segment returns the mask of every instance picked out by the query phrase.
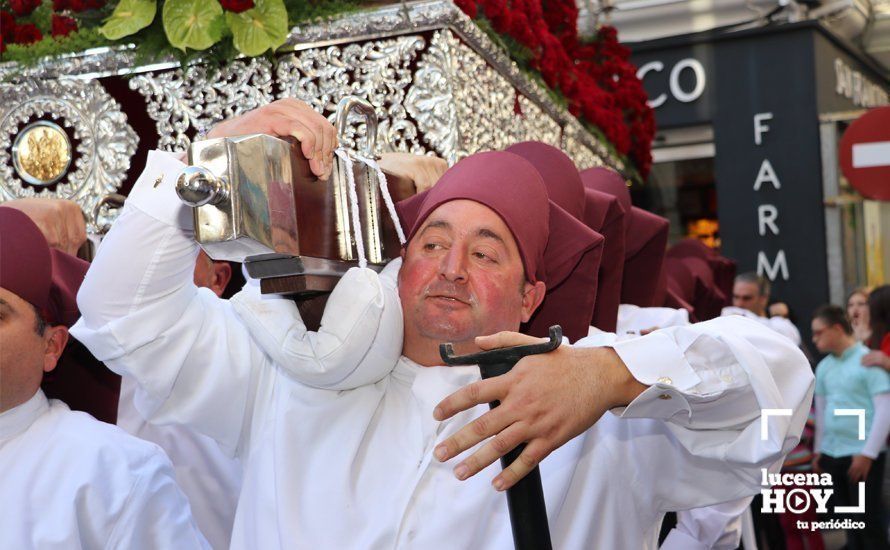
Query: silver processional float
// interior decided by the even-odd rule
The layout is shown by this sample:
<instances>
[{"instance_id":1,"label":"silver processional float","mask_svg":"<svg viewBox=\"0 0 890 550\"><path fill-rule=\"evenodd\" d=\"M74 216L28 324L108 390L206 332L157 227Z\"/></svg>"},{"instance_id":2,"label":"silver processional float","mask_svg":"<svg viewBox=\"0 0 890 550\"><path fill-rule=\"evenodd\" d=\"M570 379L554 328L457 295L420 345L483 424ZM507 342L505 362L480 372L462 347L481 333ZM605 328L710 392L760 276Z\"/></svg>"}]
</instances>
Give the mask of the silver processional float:
<instances>
[{"instance_id":1,"label":"silver processional float","mask_svg":"<svg viewBox=\"0 0 890 550\"><path fill-rule=\"evenodd\" d=\"M196 240L211 259L242 262L250 276L261 280L261 292L294 295L309 327L318 324L326 296L348 269L357 265L379 270L390 260L397 257L405 239L393 203L414 194L413 182L381 171L374 153L378 122L373 105L357 97L347 96L339 102L335 121L340 140L344 137L351 112L362 115L367 126L367 148L362 152L343 147L337 149L331 174L326 180L313 175L296 139L257 134L193 142L188 153L189 166L181 172L175 189L182 201L193 208ZM540 473L537 467L506 493L516 549L545 550L552 548ZM553 326L549 343L500 349L460 357L454 356L451 344L442 344L440 352L446 365L479 364L483 379L506 374L524 356L552 351L561 343L561 328ZM505 467L518 457L525 445L520 445L501 460Z\"/></svg>"}]
</instances>

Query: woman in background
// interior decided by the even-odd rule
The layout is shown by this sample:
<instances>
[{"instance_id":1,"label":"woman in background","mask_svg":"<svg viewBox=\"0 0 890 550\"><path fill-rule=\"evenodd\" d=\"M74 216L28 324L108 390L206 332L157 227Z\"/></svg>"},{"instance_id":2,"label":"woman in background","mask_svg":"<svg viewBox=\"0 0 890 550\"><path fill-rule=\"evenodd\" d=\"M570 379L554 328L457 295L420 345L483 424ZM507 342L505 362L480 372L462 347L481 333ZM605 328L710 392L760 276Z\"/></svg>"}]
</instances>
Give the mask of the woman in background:
<instances>
[{"instance_id":1,"label":"woman in background","mask_svg":"<svg viewBox=\"0 0 890 550\"><path fill-rule=\"evenodd\" d=\"M847 314L854 332L854 336L856 340L867 344L871 334L869 308L869 289L865 287L861 287L854 290L848 297L846 308Z\"/></svg>"},{"instance_id":2,"label":"woman in background","mask_svg":"<svg viewBox=\"0 0 890 550\"><path fill-rule=\"evenodd\" d=\"M879 366L890 372L890 285L884 285L874 289L868 296L870 339L866 342L872 351L861 358L864 366Z\"/></svg>"}]
</instances>

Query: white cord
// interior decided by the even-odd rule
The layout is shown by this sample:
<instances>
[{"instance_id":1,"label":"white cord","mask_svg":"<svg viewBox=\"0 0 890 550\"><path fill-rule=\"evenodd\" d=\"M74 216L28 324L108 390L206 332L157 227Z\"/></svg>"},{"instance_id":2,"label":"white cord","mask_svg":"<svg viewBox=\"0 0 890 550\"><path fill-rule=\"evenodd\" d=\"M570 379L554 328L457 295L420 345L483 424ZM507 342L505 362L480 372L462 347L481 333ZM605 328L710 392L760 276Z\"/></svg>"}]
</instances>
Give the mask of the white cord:
<instances>
[{"instance_id":1,"label":"white cord","mask_svg":"<svg viewBox=\"0 0 890 550\"><path fill-rule=\"evenodd\" d=\"M353 228L353 233L356 243L358 255L358 264L360 268L367 268L367 261L365 255L361 223L360 223L358 199L354 174L353 169L353 162L346 150L341 147L335 150L335 154L344 162L344 169L346 173L351 205Z\"/></svg>"},{"instance_id":2,"label":"white cord","mask_svg":"<svg viewBox=\"0 0 890 550\"><path fill-rule=\"evenodd\" d=\"M397 214L393 200L388 189L388 182L385 174L377 162L373 158L369 158L356 154L356 159L362 162L375 171L379 182L382 196L387 209L396 231L400 244L405 245L406 239Z\"/></svg>"}]
</instances>

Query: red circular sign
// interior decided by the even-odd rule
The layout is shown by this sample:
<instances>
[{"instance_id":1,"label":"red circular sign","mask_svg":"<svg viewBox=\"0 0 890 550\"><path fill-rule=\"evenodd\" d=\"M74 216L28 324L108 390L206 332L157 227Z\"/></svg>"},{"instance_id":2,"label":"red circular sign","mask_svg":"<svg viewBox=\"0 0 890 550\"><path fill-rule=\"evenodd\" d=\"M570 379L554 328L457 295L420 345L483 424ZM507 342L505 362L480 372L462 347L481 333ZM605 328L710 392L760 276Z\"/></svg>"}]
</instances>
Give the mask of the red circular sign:
<instances>
[{"instance_id":1,"label":"red circular sign","mask_svg":"<svg viewBox=\"0 0 890 550\"><path fill-rule=\"evenodd\" d=\"M847 128L840 142L840 164L842 172L858 192L868 199L890 201L890 105L870 110L858 118Z\"/></svg>"}]
</instances>

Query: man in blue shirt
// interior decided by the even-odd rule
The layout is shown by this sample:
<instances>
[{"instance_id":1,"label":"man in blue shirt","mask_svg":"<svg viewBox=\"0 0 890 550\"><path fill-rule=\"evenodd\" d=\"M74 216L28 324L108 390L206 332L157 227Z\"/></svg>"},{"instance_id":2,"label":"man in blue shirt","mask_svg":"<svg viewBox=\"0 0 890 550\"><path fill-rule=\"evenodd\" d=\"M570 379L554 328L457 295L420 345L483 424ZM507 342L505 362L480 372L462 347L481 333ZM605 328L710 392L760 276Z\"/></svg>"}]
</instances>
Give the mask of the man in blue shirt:
<instances>
[{"instance_id":1,"label":"man in blue shirt","mask_svg":"<svg viewBox=\"0 0 890 550\"><path fill-rule=\"evenodd\" d=\"M885 442L890 431L890 375L881 368L861 366L861 358L870 350L854 339L852 328L843 310L836 306L824 306L816 312L812 321L813 342L819 351L828 354L817 366L815 395L816 405L816 446L815 469L831 474L835 492L829 503L829 511L836 506L858 506L860 502L859 482L865 482L865 514L852 514L851 520L865 523L865 529L847 530L847 548L851 550L888 548L886 532L883 527L883 514L881 498ZM838 415L835 411L841 409L864 410L865 432L861 438L858 415Z\"/></svg>"}]
</instances>

